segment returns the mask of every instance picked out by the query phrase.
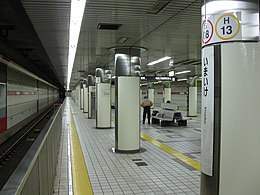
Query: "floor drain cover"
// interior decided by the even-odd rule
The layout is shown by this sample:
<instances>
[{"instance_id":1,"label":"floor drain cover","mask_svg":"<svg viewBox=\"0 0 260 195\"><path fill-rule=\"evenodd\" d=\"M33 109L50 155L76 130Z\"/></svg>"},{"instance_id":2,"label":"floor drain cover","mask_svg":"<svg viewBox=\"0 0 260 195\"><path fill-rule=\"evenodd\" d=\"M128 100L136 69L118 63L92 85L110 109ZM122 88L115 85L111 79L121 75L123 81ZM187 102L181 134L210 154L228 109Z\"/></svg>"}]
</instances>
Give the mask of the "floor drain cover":
<instances>
[{"instance_id":1,"label":"floor drain cover","mask_svg":"<svg viewBox=\"0 0 260 195\"><path fill-rule=\"evenodd\" d=\"M137 166L146 166L148 165L144 162L139 162L135 163Z\"/></svg>"},{"instance_id":2,"label":"floor drain cover","mask_svg":"<svg viewBox=\"0 0 260 195\"><path fill-rule=\"evenodd\" d=\"M142 159L132 159L132 161L142 161Z\"/></svg>"}]
</instances>

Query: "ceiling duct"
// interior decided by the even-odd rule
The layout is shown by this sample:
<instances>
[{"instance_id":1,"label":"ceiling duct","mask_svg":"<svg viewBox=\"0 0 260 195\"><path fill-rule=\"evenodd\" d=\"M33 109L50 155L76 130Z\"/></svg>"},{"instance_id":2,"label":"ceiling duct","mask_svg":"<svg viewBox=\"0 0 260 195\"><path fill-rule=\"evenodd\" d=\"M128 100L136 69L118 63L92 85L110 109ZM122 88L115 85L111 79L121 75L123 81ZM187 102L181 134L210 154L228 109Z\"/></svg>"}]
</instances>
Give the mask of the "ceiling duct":
<instances>
[{"instance_id":1,"label":"ceiling duct","mask_svg":"<svg viewBox=\"0 0 260 195\"><path fill-rule=\"evenodd\" d=\"M158 0L147 12L147 14L157 14L173 0Z\"/></svg>"},{"instance_id":2,"label":"ceiling duct","mask_svg":"<svg viewBox=\"0 0 260 195\"><path fill-rule=\"evenodd\" d=\"M104 23L99 23L97 27L97 29L102 30L118 30L122 25L123 24L118 24Z\"/></svg>"},{"instance_id":3,"label":"ceiling duct","mask_svg":"<svg viewBox=\"0 0 260 195\"><path fill-rule=\"evenodd\" d=\"M96 68L95 75L96 77L100 77L100 78L101 81L99 82L104 83L105 79L105 74L104 69L100 68Z\"/></svg>"},{"instance_id":4,"label":"ceiling duct","mask_svg":"<svg viewBox=\"0 0 260 195\"><path fill-rule=\"evenodd\" d=\"M94 80L94 79L93 75L88 75L87 79L88 81L88 85L90 86L94 86L95 85Z\"/></svg>"}]
</instances>

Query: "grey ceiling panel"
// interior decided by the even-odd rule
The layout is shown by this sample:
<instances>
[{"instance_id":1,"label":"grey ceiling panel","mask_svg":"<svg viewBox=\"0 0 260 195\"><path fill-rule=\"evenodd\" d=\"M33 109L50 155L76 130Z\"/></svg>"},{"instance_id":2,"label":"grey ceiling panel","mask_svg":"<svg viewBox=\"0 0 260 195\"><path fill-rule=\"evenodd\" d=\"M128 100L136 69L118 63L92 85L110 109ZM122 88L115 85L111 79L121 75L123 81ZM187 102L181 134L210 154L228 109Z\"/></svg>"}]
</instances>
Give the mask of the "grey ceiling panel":
<instances>
[{"instance_id":1,"label":"grey ceiling panel","mask_svg":"<svg viewBox=\"0 0 260 195\"><path fill-rule=\"evenodd\" d=\"M200 13L201 1L199 0L138 0L87 0L78 45L74 66L72 73L71 82L72 87L79 82L81 78L89 74L94 74L95 68L98 67L113 69L114 65L114 54L107 49L116 46L141 46L147 48L147 51L141 54L142 60L141 68L143 74L166 74L169 69L169 62L165 62L152 66L147 66L147 63L159 58L166 56L174 56L176 64L173 69L180 71L186 69L191 69L191 76L200 75L200 57L201 53L200 32ZM64 85L66 85L67 73L68 37L69 29L70 0L61 0L57 1L43 0L21 0L47 53L58 74ZM98 23L122 24L118 30L105 30L97 29ZM117 41L122 37L126 37L127 41L121 44Z\"/></svg>"},{"instance_id":2,"label":"grey ceiling panel","mask_svg":"<svg viewBox=\"0 0 260 195\"><path fill-rule=\"evenodd\" d=\"M70 10L70 0L49 1L45 0L22 0L23 5L27 13L30 18L33 25L54 67L60 78L60 80L65 86L67 81L67 68L63 67L67 65L68 43L69 26Z\"/></svg>"}]
</instances>

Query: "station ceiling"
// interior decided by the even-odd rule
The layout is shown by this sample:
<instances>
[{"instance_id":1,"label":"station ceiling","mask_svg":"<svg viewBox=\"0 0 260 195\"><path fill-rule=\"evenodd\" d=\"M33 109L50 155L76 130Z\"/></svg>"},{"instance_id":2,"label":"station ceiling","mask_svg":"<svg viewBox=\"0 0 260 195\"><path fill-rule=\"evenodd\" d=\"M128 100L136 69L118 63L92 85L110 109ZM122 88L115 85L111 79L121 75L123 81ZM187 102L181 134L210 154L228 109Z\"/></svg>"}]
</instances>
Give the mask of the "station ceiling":
<instances>
[{"instance_id":1,"label":"station ceiling","mask_svg":"<svg viewBox=\"0 0 260 195\"><path fill-rule=\"evenodd\" d=\"M169 70L175 70L175 72L186 70L192 71L187 74L179 75L179 78L193 77L201 75L201 42L200 40L201 0L109 0L87 0L79 40L71 81L71 87L75 86L83 76L94 74L97 67L114 70L114 53L108 49L117 46L139 46L147 48L147 51L141 54L142 62L141 66L142 74L149 75L160 75L165 76ZM40 73L43 78L49 77L49 80L60 86L66 86L67 82L67 71L70 7L70 0L5 0L0 3L0 11L6 15L4 18L0 18L0 29L1 35L5 35L5 30L1 30L1 26L13 26L15 30L9 30L8 37L1 36L1 40L12 48L16 54L10 59L22 58L31 70L33 66L36 72ZM174 67L169 67L169 60L152 66L147 66L147 63L165 56L172 56L174 59ZM109 24L120 24L119 30L103 30L96 28L100 23ZM123 37L128 38L123 44L118 41Z\"/></svg>"}]
</instances>

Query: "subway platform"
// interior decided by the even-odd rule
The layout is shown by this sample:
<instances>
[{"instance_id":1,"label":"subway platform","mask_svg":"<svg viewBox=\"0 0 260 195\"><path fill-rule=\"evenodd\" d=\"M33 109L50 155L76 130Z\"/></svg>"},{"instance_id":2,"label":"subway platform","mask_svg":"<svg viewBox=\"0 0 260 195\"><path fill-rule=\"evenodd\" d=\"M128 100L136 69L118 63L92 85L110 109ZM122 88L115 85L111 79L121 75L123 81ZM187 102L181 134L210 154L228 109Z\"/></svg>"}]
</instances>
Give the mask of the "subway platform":
<instances>
[{"instance_id":1,"label":"subway platform","mask_svg":"<svg viewBox=\"0 0 260 195\"><path fill-rule=\"evenodd\" d=\"M63 121L62 136L54 186L54 195L61 195L65 194L108 195L134 194L139 195L144 194L155 195L170 194L185 195L192 195L199 194L200 188L200 155L201 135L200 118L198 117L188 121L188 127L161 127L157 125L141 124L141 147L144 151L134 154L124 154L114 153L112 148L115 146L114 135L115 128L107 129L96 129L96 119L88 119L87 114L83 113L71 98L66 98L63 116Z\"/></svg>"}]
</instances>

